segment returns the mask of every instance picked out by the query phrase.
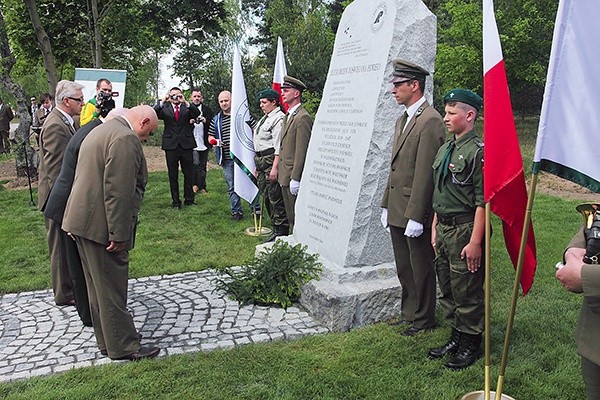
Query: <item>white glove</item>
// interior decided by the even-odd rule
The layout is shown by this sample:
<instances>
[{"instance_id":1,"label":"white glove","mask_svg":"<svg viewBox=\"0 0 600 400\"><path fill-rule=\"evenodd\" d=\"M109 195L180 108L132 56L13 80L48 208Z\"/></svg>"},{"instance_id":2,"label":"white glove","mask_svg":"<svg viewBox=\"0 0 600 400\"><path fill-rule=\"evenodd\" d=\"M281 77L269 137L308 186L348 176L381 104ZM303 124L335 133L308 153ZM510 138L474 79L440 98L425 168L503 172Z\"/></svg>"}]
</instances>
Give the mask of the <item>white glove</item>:
<instances>
[{"instance_id":1,"label":"white glove","mask_svg":"<svg viewBox=\"0 0 600 400\"><path fill-rule=\"evenodd\" d=\"M300 181L296 181L292 179L290 182L290 191L292 195L297 196L300 188Z\"/></svg>"},{"instance_id":2,"label":"white glove","mask_svg":"<svg viewBox=\"0 0 600 400\"><path fill-rule=\"evenodd\" d=\"M391 232L390 231L388 223L388 212L387 208L382 208L381 221L382 226L386 229L387 232Z\"/></svg>"},{"instance_id":3,"label":"white glove","mask_svg":"<svg viewBox=\"0 0 600 400\"><path fill-rule=\"evenodd\" d=\"M419 237L423 232L423 224L422 224L411 219L409 219L405 231L405 236L413 238Z\"/></svg>"}]
</instances>

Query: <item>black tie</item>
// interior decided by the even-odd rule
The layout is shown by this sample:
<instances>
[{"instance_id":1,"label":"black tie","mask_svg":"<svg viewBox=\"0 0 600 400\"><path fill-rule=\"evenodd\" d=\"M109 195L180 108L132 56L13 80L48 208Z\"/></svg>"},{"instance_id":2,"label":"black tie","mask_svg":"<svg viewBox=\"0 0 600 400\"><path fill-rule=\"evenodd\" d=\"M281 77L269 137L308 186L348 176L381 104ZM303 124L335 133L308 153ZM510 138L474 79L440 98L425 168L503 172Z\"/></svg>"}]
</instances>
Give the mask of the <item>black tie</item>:
<instances>
[{"instance_id":1,"label":"black tie","mask_svg":"<svg viewBox=\"0 0 600 400\"><path fill-rule=\"evenodd\" d=\"M455 140L452 140L449 144L443 157L441 164L441 170L440 177L438 183L438 190L441 190L443 186L448 173L452 153L455 147Z\"/></svg>"}]
</instances>

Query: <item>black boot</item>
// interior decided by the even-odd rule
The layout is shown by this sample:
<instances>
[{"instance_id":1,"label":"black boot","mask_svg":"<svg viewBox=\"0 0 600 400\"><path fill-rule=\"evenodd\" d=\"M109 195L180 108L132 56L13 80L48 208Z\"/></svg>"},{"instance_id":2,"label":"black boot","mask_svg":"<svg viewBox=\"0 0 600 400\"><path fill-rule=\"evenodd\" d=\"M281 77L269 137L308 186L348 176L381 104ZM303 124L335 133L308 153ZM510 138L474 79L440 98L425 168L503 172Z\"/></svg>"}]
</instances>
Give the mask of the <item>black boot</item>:
<instances>
[{"instance_id":1,"label":"black boot","mask_svg":"<svg viewBox=\"0 0 600 400\"><path fill-rule=\"evenodd\" d=\"M282 236L287 236L288 234L288 228L286 227L274 227L273 231L270 236L266 238L263 242L264 243L272 242L276 240L277 237Z\"/></svg>"},{"instance_id":2,"label":"black boot","mask_svg":"<svg viewBox=\"0 0 600 400\"><path fill-rule=\"evenodd\" d=\"M451 355L455 355L459 347L459 343L461 335L460 332L453 328L451 335L449 339L445 344L440 347L430 349L428 353L428 357L432 359L438 359L443 357L447 354Z\"/></svg>"},{"instance_id":3,"label":"black boot","mask_svg":"<svg viewBox=\"0 0 600 400\"><path fill-rule=\"evenodd\" d=\"M476 335L461 333L459 348L455 355L444 365L447 367L454 370L462 369L470 366L482 356L482 351L480 346L481 342L481 334L476 334Z\"/></svg>"}]
</instances>

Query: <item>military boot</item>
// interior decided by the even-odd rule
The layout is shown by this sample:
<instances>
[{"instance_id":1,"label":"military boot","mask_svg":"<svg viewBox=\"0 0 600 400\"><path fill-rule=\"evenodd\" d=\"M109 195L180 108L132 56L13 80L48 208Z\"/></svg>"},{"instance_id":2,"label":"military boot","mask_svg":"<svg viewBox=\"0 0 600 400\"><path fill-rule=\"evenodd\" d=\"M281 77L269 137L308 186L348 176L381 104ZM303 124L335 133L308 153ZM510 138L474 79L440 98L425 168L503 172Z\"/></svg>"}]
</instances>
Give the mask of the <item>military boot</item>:
<instances>
[{"instance_id":1,"label":"military boot","mask_svg":"<svg viewBox=\"0 0 600 400\"><path fill-rule=\"evenodd\" d=\"M438 359L443 357L447 354L451 355L455 355L459 347L459 343L461 335L460 332L453 328L449 340L444 344L442 346L430 349L428 353L428 357L432 359Z\"/></svg>"},{"instance_id":2,"label":"military boot","mask_svg":"<svg viewBox=\"0 0 600 400\"><path fill-rule=\"evenodd\" d=\"M445 365L447 367L454 370L462 369L470 366L482 356L482 351L480 346L481 342L481 334L472 335L472 334L461 333L459 347L456 353Z\"/></svg>"},{"instance_id":3,"label":"military boot","mask_svg":"<svg viewBox=\"0 0 600 400\"><path fill-rule=\"evenodd\" d=\"M286 226L276 226L278 227L274 227L273 231L270 236L268 236L263 242L263 243L274 242L278 236L287 236L289 228Z\"/></svg>"}]
</instances>

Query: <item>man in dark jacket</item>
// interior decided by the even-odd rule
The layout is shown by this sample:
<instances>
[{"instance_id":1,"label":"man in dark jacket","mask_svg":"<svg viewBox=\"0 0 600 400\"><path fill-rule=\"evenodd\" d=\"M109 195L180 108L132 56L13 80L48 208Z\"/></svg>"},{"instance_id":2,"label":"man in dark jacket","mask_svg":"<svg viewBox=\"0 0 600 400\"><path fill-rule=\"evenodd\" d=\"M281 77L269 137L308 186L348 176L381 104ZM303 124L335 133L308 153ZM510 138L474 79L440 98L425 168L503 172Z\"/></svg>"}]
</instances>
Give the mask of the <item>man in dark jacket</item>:
<instances>
[{"instance_id":1,"label":"man in dark jacket","mask_svg":"<svg viewBox=\"0 0 600 400\"><path fill-rule=\"evenodd\" d=\"M181 201L179 193L178 171L180 164L184 179L184 205L194 205L193 178L194 171L193 156L193 149L197 146L193 133L193 126L189 121L199 116L200 112L197 107L186 100L180 88L174 86L162 101L158 102L154 108L159 119L164 120L164 128L162 142L162 148L165 152L172 199L172 207L177 209L181 208Z\"/></svg>"}]
</instances>

